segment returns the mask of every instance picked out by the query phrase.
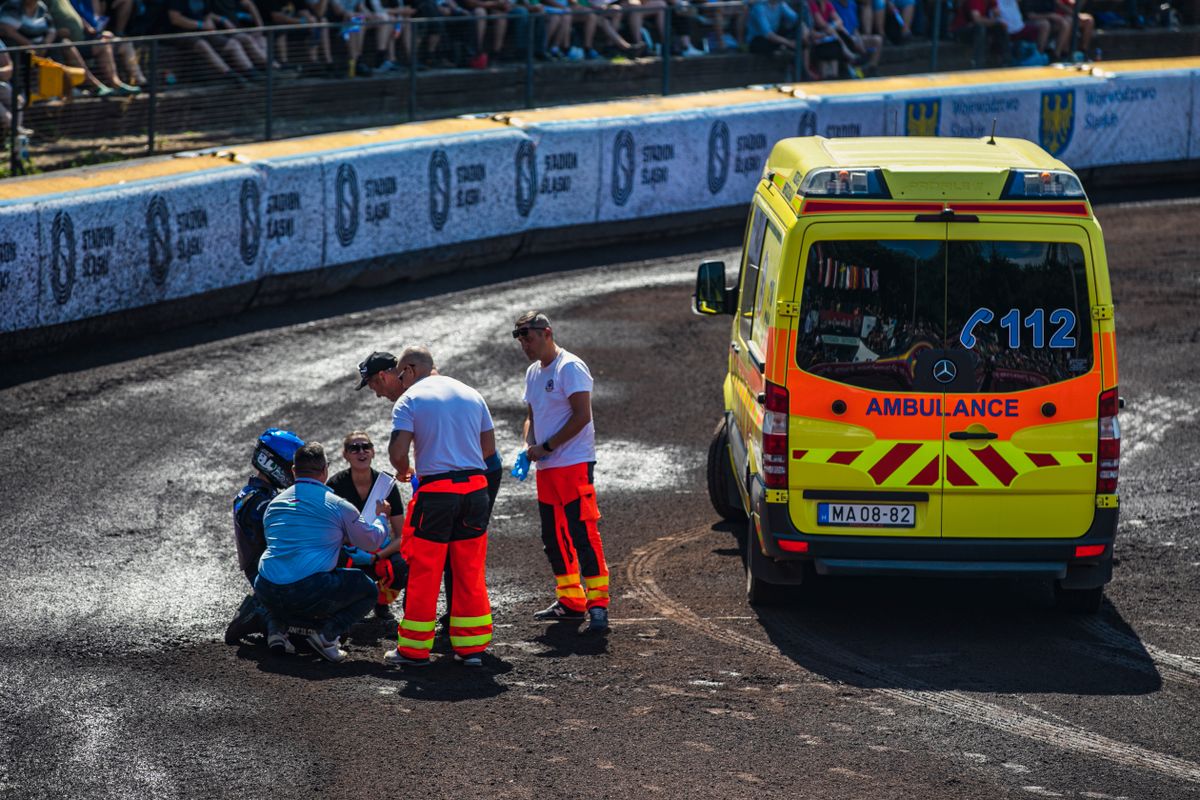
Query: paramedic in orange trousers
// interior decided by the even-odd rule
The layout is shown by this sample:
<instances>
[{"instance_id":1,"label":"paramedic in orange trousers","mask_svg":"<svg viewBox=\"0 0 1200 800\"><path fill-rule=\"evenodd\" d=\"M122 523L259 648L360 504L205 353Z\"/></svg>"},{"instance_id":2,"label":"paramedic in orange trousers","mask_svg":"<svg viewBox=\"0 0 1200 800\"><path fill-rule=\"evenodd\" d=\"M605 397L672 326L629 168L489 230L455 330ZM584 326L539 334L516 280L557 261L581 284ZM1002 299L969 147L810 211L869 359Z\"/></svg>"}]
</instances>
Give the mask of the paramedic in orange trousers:
<instances>
[{"instance_id":1,"label":"paramedic in orange trousers","mask_svg":"<svg viewBox=\"0 0 1200 800\"><path fill-rule=\"evenodd\" d=\"M360 380L357 390L369 386L376 395L396 402L405 391L399 375L402 371L394 354L382 351L375 351L358 364ZM394 537L392 542L377 554L381 560L398 553L406 562L411 555L411 543L413 535L412 514L420 490L415 486L403 519L400 535ZM500 488L502 464L498 453L493 452L486 460L489 507L489 517ZM451 606L453 579L451 565L447 560L444 578L444 588L447 608ZM449 636L449 613L437 621L442 636ZM433 368L431 375L439 375L438 369Z\"/></svg>"},{"instance_id":2,"label":"paramedic in orange trousers","mask_svg":"<svg viewBox=\"0 0 1200 800\"><path fill-rule=\"evenodd\" d=\"M609 574L597 525L599 515L594 484L595 443L590 400L593 380L587 365L579 358L556 344L549 318L540 311L529 311L516 318L513 334L532 363L527 368L523 400L528 408L523 430L530 460L536 463L536 484L544 549L556 578L556 602L533 615L535 619L548 621L588 619L580 634L608 634Z\"/></svg>"},{"instance_id":3,"label":"paramedic in orange trousers","mask_svg":"<svg viewBox=\"0 0 1200 800\"><path fill-rule=\"evenodd\" d=\"M452 566L453 591L450 603L449 634L455 660L470 668L482 666L481 655L492 639L492 617L485 580L487 529L490 512L486 460L495 453L494 426L488 407L477 391L452 378L435 374L433 357L425 347L410 346L399 355L394 374L403 392L394 405L389 456L400 480L411 478L409 447L415 449L419 486L411 521L413 533L403 617L399 625L396 649L385 654L385 662L394 665L422 666L428 664L435 633L437 600L440 580L448 557Z\"/></svg>"}]
</instances>

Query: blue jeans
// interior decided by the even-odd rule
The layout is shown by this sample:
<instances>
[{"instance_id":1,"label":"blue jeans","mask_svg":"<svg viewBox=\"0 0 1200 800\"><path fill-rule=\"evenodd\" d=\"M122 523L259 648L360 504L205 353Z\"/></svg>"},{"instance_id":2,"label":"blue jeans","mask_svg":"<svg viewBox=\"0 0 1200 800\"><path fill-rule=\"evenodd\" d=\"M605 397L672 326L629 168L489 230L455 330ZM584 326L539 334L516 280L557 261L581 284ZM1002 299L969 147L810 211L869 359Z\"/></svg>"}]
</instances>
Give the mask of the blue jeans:
<instances>
[{"instance_id":1,"label":"blue jeans","mask_svg":"<svg viewBox=\"0 0 1200 800\"><path fill-rule=\"evenodd\" d=\"M360 570L339 568L328 572L318 573L290 584L275 584L260 575L255 579L255 593L267 609L270 620L281 629L293 624L317 628L329 640L345 634L353 624L367 615L374 607L378 590L375 582Z\"/></svg>"}]
</instances>

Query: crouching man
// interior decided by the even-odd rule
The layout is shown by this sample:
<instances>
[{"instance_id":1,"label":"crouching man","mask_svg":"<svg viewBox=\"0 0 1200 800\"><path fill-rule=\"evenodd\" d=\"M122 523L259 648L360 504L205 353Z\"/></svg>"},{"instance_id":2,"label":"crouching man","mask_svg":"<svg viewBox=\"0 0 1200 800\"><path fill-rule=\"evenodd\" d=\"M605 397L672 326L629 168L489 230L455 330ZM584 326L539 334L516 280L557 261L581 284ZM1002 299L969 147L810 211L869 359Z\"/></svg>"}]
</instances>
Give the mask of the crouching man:
<instances>
[{"instance_id":1,"label":"crouching man","mask_svg":"<svg viewBox=\"0 0 1200 800\"><path fill-rule=\"evenodd\" d=\"M388 517L391 507L385 502L379 502L373 522L364 522L356 508L325 485L328 475L327 457L321 444L314 441L296 450L293 460L294 485L277 495L268 505L264 518L265 546L254 588L274 624L284 629L288 623L313 626L307 638L314 651L331 662L340 662L347 656L340 646L340 637L373 609L378 590L374 581L362 570L337 568L343 543L368 551L377 551L386 540L386 530L380 517Z\"/></svg>"}]
</instances>

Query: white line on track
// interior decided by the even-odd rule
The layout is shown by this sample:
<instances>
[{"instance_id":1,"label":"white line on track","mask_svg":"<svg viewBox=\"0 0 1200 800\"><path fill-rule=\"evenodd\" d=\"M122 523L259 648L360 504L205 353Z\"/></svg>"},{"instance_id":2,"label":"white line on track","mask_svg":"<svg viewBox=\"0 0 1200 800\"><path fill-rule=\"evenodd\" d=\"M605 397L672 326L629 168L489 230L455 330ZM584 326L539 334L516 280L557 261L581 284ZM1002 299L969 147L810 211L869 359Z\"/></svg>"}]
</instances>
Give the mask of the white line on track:
<instances>
[{"instance_id":1,"label":"white line on track","mask_svg":"<svg viewBox=\"0 0 1200 800\"><path fill-rule=\"evenodd\" d=\"M1113 739L1069 723L1050 721L996 705L957 691L942 691L924 688L897 688L901 686L917 687L921 683L910 676L882 666L872 660L850 652L830 641L795 627L790 627L785 631L791 640L830 665L856 677L860 681L865 677L890 688L873 688L869 690L910 705L919 706L1007 733L1070 751L1101 758L1123 766L1153 771L1167 777L1191 783L1200 783L1200 764ZM661 538L635 551L627 566L628 584L675 621L713 639L772 659L794 670L809 672L780 652L775 645L706 621L664 592L654 578L655 566L661 557L681 544L702 539L711 532L706 527Z\"/></svg>"}]
</instances>

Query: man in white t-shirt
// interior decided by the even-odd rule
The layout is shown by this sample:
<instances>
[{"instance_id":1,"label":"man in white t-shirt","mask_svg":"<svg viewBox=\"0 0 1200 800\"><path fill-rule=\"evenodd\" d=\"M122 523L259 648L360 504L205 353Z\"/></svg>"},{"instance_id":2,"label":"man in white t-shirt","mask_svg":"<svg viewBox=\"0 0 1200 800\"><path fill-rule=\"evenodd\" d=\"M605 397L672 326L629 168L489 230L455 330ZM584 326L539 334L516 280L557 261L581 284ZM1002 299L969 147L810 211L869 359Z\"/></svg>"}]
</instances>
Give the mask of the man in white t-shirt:
<instances>
[{"instance_id":1,"label":"man in white t-shirt","mask_svg":"<svg viewBox=\"0 0 1200 800\"><path fill-rule=\"evenodd\" d=\"M401 393L395 403L389 457L399 480L409 480L413 473L409 457L410 446L415 450L419 487L411 519L413 531L403 617L398 627L397 648L384 655L387 664L421 666L428 664L435 634L437 599L447 556L452 568L453 591L450 600L449 634L456 660L467 666L482 666L481 655L492 638L492 617L485 579L486 532L491 510L484 462L495 454L494 425L486 403L478 392L455 379L436 374L430 350L414 345L403 350L386 380L397 380Z\"/></svg>"},{"instance_id":2,"label":"man in white t-shirt","mask_svg":"<svg viewBox=\"0 0 1200 800\"><path fill-rule=\"evenodd\" d=\"M580 633L603 634L608 633L609 575L596 522L600 519L593 480L596 455L591 407L592 376L585 362L556 344L549 318L540 311L528 311L516 319L513 334L532 363L527 368L523 400L528 408L523 430L530 460L536 464L536 482L544 549L556 578L556 602L533 616L540 620L588 620Z\"/></svg>"}]
</instances>

